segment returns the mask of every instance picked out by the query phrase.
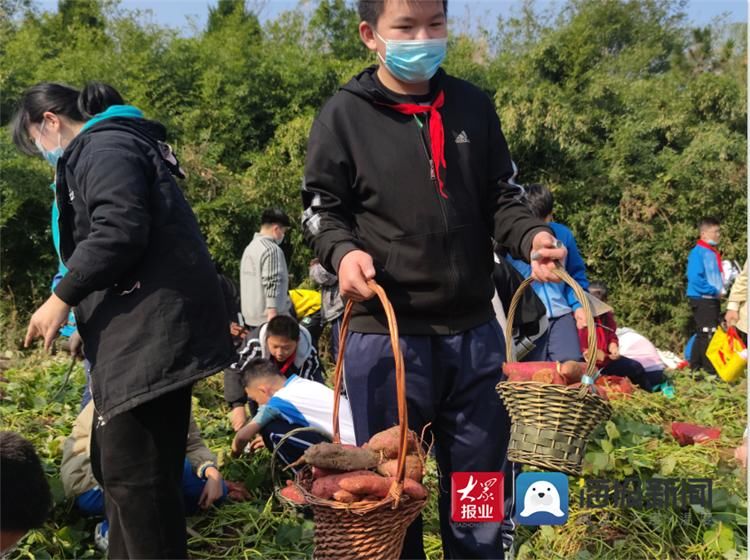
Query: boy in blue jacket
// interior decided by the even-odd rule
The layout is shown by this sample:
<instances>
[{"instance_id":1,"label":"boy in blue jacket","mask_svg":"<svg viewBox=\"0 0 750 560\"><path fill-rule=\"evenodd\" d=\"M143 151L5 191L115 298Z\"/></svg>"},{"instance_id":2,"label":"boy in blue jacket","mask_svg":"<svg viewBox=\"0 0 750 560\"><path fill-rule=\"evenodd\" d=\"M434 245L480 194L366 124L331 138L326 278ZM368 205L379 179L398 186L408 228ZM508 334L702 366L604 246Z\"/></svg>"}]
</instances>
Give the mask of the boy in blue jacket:
<instances>
[{"instance_id":1,"label":"boy in blue jacket","mask_svg":"<svg viewBox=\"0 0 750 560\"><path fill-rule=\"evenodd\" d=\"M715 369L706 356L706 350L710 340L720 322L720 298L723 292L722 259L717 247L720 240L720 222L714 218L706 217L699 222L699 240L689 254L687 268L687 288L686 292L695 323L695 339L689 359L691 369L702 369L715 374Z\"/></svg>"},{"instance_id":2,"label":"boy in blue jacket","mask_svg":"<svg viewBox=\"0 0 750 560\"><path fill-rule=\"evenodd\" d=\"M533 282L532 287L545 306L549 320L549 327L546 344L539 344L527 359L531 361L562 361L573 360L578 361L582 359L580 347L577 343L578 337L577 328L583 328L586 324L582 306L569 286L563 283L554 284ZM563 225L552 221L554 201L552 193L545 185L531 184L524 187L526 204L533 215L549 225L557 238L564 244L568 252L563 264L566 270L584 289L588 289L589 284L585 271L585 264L578 250L576 241L570 229ZM530 265L520 260L509 257L505 258L527 279L531 273Z\"/></svg>"}]
</instances>

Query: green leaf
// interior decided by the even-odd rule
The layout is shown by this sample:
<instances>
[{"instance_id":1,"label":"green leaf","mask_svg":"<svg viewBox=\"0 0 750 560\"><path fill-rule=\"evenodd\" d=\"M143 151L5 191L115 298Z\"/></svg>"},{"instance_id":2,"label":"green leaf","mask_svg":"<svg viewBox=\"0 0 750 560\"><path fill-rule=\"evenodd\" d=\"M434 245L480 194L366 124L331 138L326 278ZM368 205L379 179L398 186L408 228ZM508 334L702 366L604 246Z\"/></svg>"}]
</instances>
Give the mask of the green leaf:
<instances>
[{"instance_id":1,"label":"green leaf","mask_svg":"<svg viewBox=\"0 0 750 560\"><path fill-rule=\"evenodd\" d=\"M664 476L669 476L674 470L676 466L676 461L675 457L670 455L661 460L660 467L660 474Z\"/></svg>"},{"instance_id":2,"label":"green leaf","mask_svg":"<svg viewBox=\"0 0 750 560\"><path fill-rule=\"evenodd\" d=\"M719 552L724 553L735 548L735 544L734 531L727 525L722 523L720 524L719 533L718 544Z\"/></svg>"},{"instance_id":3,"label":"green leaf","mask_svg":"<svg viewBox=\"0 0 750 560\"><path fill-rule=\"evenodd\" d=\"M611 440L616 439L620 437L620 433L617 428L614 422L610 420L606 422L605 427L607 434Z\"/></svg>"},{"instance_id":4,"label":"green leaf","mask_svg":"<svg viewBox=\"0 0 750 560\"><path fill-rule=\"evenodd\" d=\"M593 466L596 472L606 469L609 462L609 457L607 453L600 452L598 453L594 453L592 458L593 460Z\"/></svg>"},{"instance_id":5,"label":"green leaf","mask_svg":"<svg viewBox=\"0 0 750 560\"><path fill-rule=\"evenodd\" d=\"M600 439L599 442L603 451L608 454L612 452L614 450L614 446L613 445L610 441L605 439Z\"/></svg>"}]
</instances>

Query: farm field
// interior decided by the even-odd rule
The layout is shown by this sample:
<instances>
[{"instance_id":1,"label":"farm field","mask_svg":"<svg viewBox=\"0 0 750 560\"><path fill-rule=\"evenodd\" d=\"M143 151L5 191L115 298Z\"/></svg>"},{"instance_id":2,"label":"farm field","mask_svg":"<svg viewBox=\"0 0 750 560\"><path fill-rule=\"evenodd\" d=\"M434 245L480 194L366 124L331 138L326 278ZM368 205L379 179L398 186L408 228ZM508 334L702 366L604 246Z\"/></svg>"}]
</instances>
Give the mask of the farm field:
<instances>
[{"instance_id":1,"label":"farm field","mask_svg":"<svg viewBox=\"0 0 750 560\"><path fill-rule=\"evenodd\" d=\"M747 493L746 475L733 458L733 448L740 443L746 421L746 380L732 386L682 370L674 375L675 398L638 391L629 399L612 401L615 412L609 423L599 428L587 450L584 479L602 479L667 477L677 479L712 478L713 500L711 511L694 505L685 511L579 507L580 480L570 476L570 516L566 525L540 528L520 527L516 537L517 560L548 559L746 559ZM282 506L274 497L269 454L266 450L246 461L229 458L230 430L222 397L221 376L215 376L197 385L194 394L194 412L208 446L217 453L224 478L244 482L253 497L249 502L229 504L189 519L189 547L192 558L263 558L298 559L311 557L314 525L310 517ZM102 558L94 546L93 531L96 520L82 518L64 497L58 475L62 448L77 413L84 380L83 367L76 365L66 386L61 385L71 361L62 353L52 358L39 352L21 359L19 354L5 353L11 369L5 370L0 388L0 413L3 429L21 432L34 443L45 465L55 496L54 516L42 530L30 532L20 545L12 558ZM683 421L722 428L719 441L681 447L670 434L671 421ZM435 499L425 512L425 543L429 559L442 559ZM433 464L429 467L428 482L434 491L438 482Z\"/></svg>"}]
</instances>

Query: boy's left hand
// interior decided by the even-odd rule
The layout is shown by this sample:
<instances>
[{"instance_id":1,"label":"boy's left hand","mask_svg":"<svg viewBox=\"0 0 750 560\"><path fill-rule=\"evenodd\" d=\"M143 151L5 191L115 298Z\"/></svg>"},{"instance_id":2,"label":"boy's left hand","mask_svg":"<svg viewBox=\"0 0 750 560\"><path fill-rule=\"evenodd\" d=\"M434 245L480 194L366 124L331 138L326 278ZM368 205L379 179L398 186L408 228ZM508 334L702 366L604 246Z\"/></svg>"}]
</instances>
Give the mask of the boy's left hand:
<instances>
[{"instance_id":1,"label":"boy's left hand","mask_svg":"<svg viewBox=\"0 0 750 560\"><path fill-rule=\"evenodd\" d=\"M53 341L59 334L59 329L66 323L71 307L53 293L42 306L38 308L32 316L29 323L23 347L27 348L35 338L44 337L44 349L49 352Z\"/></svg>"},{"instance_id":2,"label":"boy's left hand","mask_svg":"<svg viewBox=\"0 0 750 560\"><path fill-rule=\"evenodd\" d=\"M560 282L560 278L553 271L556 267L558 262L563 263L567 255L567 249L559 243L557 239L549 233L544 231L536 234L532 241L531 253L530 260L532 272L532 277L536 280L542 282Z\"/></svg>"},{"instance_id":3,"label":"boy's left hand","mask_svg":"<svg viewBox=\"0 0 750 560\"><path fill-rule=\"evenodd\" d=\"M621 357L618 344L614 342L611 342L608 349L609 351L609 356L612 361L617 360Z\"/></svg>"},{"instance_id":4,"label":"boy's left hand","mask_svg":"<svg viewBox=\"0 0 750 560\"><path fill-rule=\"evenodd\" d=\"M199 507L205 510L211 507L215 501L222 497L223 493L222 478L218 470L214 467L209 467L206 471L205 475L207 480L198 502Z\"/></svg>"},{"instance_id":5,"label":"boy's left hand","mask_svg":"<svg viewBox=\"0 0 750 560\"><path fill-rule=\"evenodd\" d=\"M579 331L587 327L586 315L582 307L578 307L574 312L574 317L576 322L576 326Z\"/></svg>"}]
</instances>

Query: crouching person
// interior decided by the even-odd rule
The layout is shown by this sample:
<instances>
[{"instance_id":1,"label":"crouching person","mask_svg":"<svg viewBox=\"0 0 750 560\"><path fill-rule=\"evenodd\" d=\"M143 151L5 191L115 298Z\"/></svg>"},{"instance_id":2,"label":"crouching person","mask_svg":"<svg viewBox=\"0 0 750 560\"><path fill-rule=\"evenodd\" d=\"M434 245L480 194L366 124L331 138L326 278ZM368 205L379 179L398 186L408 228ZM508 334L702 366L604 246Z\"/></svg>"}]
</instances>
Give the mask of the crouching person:
<instances>
[{"instance_id":1,"label":"crouching person","mask_svg":"<svg viewBox=\"0 0 750 560\"><path fill-rule=\"evenodd\" d=\"M104 495L93 474L90 459L90 442L94 411L93 401L89 401L77 417L71 434L64 444L61 468L61 477L66 497L75 499L75 504L82 513L91 516L105 516ZM228 494L228 488L216 465L216 457L205 445L201 438L199 430L191 413L186 448L186 455L182 478L182 488L186 514L191 515L202 509L209 509L212 505L221 503ZM97 547L104 551L108 546L108 522L106 518L95 528L95 538Z\"/></svg>"},{"instance_id":2,"label":"crouching person","mask_svg":"<svg viewBox=\"0 0 750 560\"><path fill-rule=\"evenodd\" d=\"M246 406L248 400L242 378L244 368L254 360L260 358L269 360L284 377L288 378L292 375L318 382L323 383L323 370L316 350L312 343L312 338L309 332L294 319L285 315L278 315L258 328L256 332L248 336L239 353L237 361L224 371L224 390L225 398L231 410L231 424L236 433L247 421ZM256 403L250 400L251 413L254 414L257 409Z\"/></svg>"},{"instance_id":3,"label":"crouching person","mask_svg":"<svg viewBox=\"0 0 750 560\"><path fill-rule=\"evenodd\" d=\"M286 378L270 360L255 359L243 369L242 379L247 397L260 405L254 417L236 433L232 446L232 454L237 458L250 443L249 451L264 446L270 450L276 450L278 458L287 465L295 462L310 445L330 440L333 432L332 419L334 403L334 392L323 384L294 375ZM350 405L346 398L341 396L339 418L341 442L347 444L356 444ZM282 443L283 436L298 428L314 428L293 434Z\"/></svg>"}]
</instances>

